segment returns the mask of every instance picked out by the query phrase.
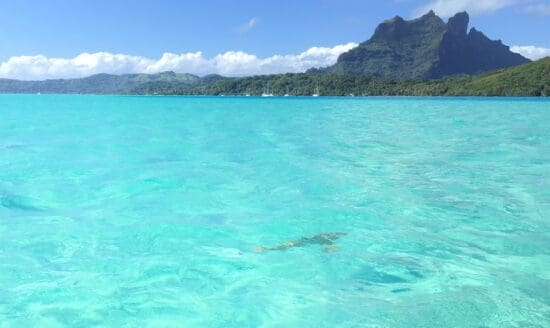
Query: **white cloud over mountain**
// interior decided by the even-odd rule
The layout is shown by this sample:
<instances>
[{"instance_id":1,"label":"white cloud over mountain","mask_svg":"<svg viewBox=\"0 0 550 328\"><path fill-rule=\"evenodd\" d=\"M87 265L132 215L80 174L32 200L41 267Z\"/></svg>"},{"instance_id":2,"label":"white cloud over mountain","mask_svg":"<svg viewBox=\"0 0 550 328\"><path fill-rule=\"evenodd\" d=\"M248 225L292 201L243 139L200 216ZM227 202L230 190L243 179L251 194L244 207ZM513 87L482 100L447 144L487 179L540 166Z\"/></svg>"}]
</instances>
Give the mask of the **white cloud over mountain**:
<instances>
[{"instance_id":1,"label":"white cloud over mountain","mask_svg":"<svg viewBox=\"0 0 550 328\"><path fill-rule=\"evenodd\" d=\"M190 52L181 54L165 53L158 59L122 54L114 54L106 52L88 53L83 53L73 58L50 58L42 55L30 56L15 56L0 64L0 77L27 80L36 80L58 78L77 78L99 73L121 74L128 73L153 73L165 71L171 71L201 75L215 73L229 76L294 72L302 72L310 68L328 66L335 63L339 55L357 46L357 43L348 43L331 47L313 47L299 54L278 55L262 58L240 51L229 51L210 58L205 57L201 52Z\"/></svg>"},{"instance_id":2,"label":"white cloud over mountain","mask_svg":"<svg viewBox=\"0 0 550 328\"><path fill-rule=\"evenodd\" d=\"M425 5L420 7L415 11L414 15L417 16L424 14L430 10L432 10L437 14L443 17L448 17L453 16L456 12L466 11L471 14L474 15L492 12L518 3L521 0L433 0Z\"/></svg>"},{"instance_id":3,"label":"white cloud over mountain","mask_svg":"<svg viewBox=\"0 0 550 328\"><path fill-rule=\"evenodd\" d=\"M530 45L528 46L511 46L510 49L512 51L520 54L527 58L534 60L535 60L549 56L550 56L550 49L548 48L538 47Z\"/></svg>"},{"instance_id":4,"label":"white cloud over mountain","mask_svg":"<svg viewBox=\"0 0 550 328\"><path fill-rule=\"evenodd\" d=\"M325 67L335 63L339 55L357 46L357 43L348 43L331 47L313 47L299 54L277 55L262 58L242 51L230 51L208 58L204 56L202 52L191 52L179 54L171 53L165 53L158 59L122 54L114 54L106 52L84 53L72 58L50 58L42 55L30 56L15 56L0 64L0 78L7 78L27 80L38 80L60 78L77 78L99 73L121 74L130 73L155 73L165 71L171 71L201 75L214 73L229 76L234 76L264 74L274 74L292 72L302 72L313 67ZM550 49L529 45L527 46L512 46L511 50L533 60L539 59L550 55Z\"/></svg>"}]
</instances>

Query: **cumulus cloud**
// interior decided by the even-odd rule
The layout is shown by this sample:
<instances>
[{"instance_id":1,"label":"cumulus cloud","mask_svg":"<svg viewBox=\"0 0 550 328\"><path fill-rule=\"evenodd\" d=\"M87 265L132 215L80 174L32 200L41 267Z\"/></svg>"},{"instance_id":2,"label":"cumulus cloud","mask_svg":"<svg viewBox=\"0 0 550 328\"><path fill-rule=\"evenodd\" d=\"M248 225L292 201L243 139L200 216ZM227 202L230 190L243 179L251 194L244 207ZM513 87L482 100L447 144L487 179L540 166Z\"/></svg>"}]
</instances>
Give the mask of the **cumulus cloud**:
<instances>
[{"instance_id":1,"label":"cumulus cloud","mask_svg":"<svg viewBox=\"0 0 550 328\"><path fill-rule=\"evenodd\" d=\"M255 26L256 26L259 21L259 18L257 17L253 17L247 22L238 27L237 31L238 30L240 32L245 32L250 30Z\"/></svg>"},{"instance_id":2,"label":"cumulus cloud","mask_svg":"<svg viewBox=\"0 0 550 328\"><path fill-rule=\"evenodd\" d=\"M0 77L27 80L37 80L57 78L77 78L99 73L121 74L130 73L155 73L165 71L171 71L201 75L214 73L229 76L264 74L273 74L291 72L302 72L310 68L327 66L335 63L339 55L357 46L357 43L348 43L331 47L313 47L299 54L278 55L262 58L240 51L229 51L210 58L205 57L202 52L190 52L181 54L165 53L158 59L122 54L114 54L106 52L88 53L83 53L73 58L50 58L42 55L30 56L15 56L0 64Z\"/></svg>"},{"instance_id":3,"label":"cumulus cloud","mask_svg":"<svg viewBox=\"0 0 550 328\"><path fill-rule=\"evenodd\" d=\"M534 60L540 59L545 57L550 56L550 49L548 48L538 47L530 45L528 46L514 46L510 47L511 52L512 51L520 54L527 58Z\"/></svg>"},{"instance_id":4,"label":"cumulus cloud","mask_svg":"<svg viewBox=\"0 0 550 328\"><path fill-rule=\"evenodd\" d=\"M424 14L430 10L432 10L442 17L448 17L453 16L456 12L466 11L471 14L474 15L493 12L498 10L518 3L521 0L432 0L427 4L416 9L414 13L415 16L419 16Z\"/></svg>"}]
</instances>

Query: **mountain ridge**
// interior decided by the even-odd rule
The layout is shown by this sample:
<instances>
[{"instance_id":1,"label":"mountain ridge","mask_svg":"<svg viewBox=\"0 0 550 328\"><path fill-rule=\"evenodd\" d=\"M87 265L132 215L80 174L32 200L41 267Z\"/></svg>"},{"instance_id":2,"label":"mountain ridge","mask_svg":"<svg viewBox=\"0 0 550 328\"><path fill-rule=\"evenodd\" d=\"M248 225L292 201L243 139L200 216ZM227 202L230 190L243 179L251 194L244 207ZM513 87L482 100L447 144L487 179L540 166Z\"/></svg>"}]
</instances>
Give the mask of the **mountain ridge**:
<instances>
[{"instance_id":1,"label":"mountain ridge","mask_svg":"<svg viewBox=\"0 0 550 328\"><path fill-rule=\"evenodd\" d=\"M196 86L205 83L209 83L224 78L218 75L209 75L202 77L187 73L177 73L170 71L163 72L152 74L139 73L135 74L123 74L119 75L104 73L95 74L84 78L62 79L51 79L39 81L25 81L9 79L0 79L0 92L25 93L84 93L88 94L127 93L131 92L140 93L147 93L147 91L165 88L169 86L185 87Z\"/></svg>"},{"instance_id":2,"label":"mountain ridge","mask_svg":"<svg viewBox=\"0 0 550 328\"><path fill-rule=\"evenodd\" d=\"M342 74L359 74L371 76L399 78L424 78L429 79L440 78L453 75L475 75L496 69L516 66L531 61L519 54L511 52L509 47L505 45L499 40L493 41L472 26L468 33L469 15L465 12L461 12L448 19L447 24L431 10L427 14L412 20L405 20L399 16L386 20L379 24L371 38L347 52L340 55L335 65L318 70L325 73Z\"/></svg>"},{"instance_id":3,"label":"mountain ridge","mask_svg":"<svg viewBox=\"0 0 550 328\"><path fill-rule=\"evenodd\" d=\"M258 95L267 89L276 95L283 95L290 91L290 95L308 96L314 93L331 96L457 96L550 96L550 56L536 61L513 67L496 70L473 76L456 76L433 80L417 79L398 79L386 77L371 77L364 75L356 75L328 74L316 72L260 76L243 78L225 79L212 84L187 90L186 94L209 95L242 95L247 94Z\"/></svg>"},{"instance_id":4,"label":"mountain ridge","mask_svg":"<svg viewBox=\"0 0 550 328\"><path fill-rule=\"evenodd\" d=\"M167 72L156 74L128 74L124 75L98 74L82 79L31 81L23 81L0 79L0 93L33 93L104 94L134 94L149 95L154 94L177 95L259 95L268 89L276 95L310 95L314 93L333 96L358 95L372 96L381 95L401 95L418 96L435 95L458 96L550 96L550 56L542 59L510 68L500 69L474 76L461 76L430 80L422 79L396 79L385 77L370 77L363 75L324 74L317 71L305 73L293 73L234 78L230 78L214 75L200 77L189 74L181 74L190 77L190 81L171 81L165 79L179 75L177 73ZM142 79L146 82L134 84L114 83L110 84L100 83L101 79L116 79L116 77ZM83 81L93 84L82 87ZM99 86L93 85L99 82Z\"/></svg>"}]
</instances>

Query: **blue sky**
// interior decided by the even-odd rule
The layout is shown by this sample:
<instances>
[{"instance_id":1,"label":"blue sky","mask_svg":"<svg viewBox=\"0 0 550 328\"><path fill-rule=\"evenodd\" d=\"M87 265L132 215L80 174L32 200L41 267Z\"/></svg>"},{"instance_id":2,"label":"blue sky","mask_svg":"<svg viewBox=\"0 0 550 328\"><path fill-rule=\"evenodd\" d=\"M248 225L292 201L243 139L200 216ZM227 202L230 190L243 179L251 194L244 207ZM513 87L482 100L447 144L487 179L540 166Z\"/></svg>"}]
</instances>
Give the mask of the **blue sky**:
<instances>
[{"instance_id":1,"label":"blue sky","mask_svg":"<svg viewBox=\"0 0 550 328\"><path fill-rule=\"evenodd\" d=\"M232 1L212 0L191 1L147 0L94 1L74 0L5 0L0 3L0 63L0 77L30 78L78 76L102 69L115 73L136 71L139 58L132 58L136 62L122 64L114 68L100 65L92 70L77 70L63 72L59 65L87 65L95 59L86 57L75 63L69 61L84 53L93 54L103 52L110 55L118 54L160 61L164 54L200 54L201 59L210 60L229 51L240 54L225 60L253 60L243 55L255 56L259 60L276 55L291 55L298 56L313 47L322 47L326 53L319 63L334 60L338 52L326 50L339 45L361 42L369 38L378 22L397 15L410 19L431 7L444 16L459 10L468 10L471 14L471 24L491 37L501 39L508 45L539 47L531 50L544 53L550 46L550 2L546 0L388 0L384 1L362 0L290 0L264 1L236 0ZM21 67L12 68L9 58L23 58L21 64L30 65L25 56L42 56L32 65L53 65L51 59L67 59L68 63L55 62L57 68L34 75L25 73ZM212 72L220 71L220 63L210 64ZM302 66L293 62L289 70L301 70ZM99 60L114 60L106 57Z\"/></svg>"}]
</instances>

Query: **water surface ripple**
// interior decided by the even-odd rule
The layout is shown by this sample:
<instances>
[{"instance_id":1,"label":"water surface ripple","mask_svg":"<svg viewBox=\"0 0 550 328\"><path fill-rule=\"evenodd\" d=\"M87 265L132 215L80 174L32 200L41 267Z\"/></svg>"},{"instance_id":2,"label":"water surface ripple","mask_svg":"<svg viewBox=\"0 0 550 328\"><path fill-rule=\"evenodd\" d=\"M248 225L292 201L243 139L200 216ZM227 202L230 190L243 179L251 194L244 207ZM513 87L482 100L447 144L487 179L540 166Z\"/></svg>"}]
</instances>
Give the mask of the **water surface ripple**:
<instances>
[{"instance_id":1,"label":"water surface ripple","mask_svg":"<svg viewBox=\"0 0 550 328\"><path fill-rule=\"evenodd\" d=\"M0 327L100 326L131 327L550 327L550 101L533 99L473 98L243 98L22 95L1 95L0 100Z\"/></svg>"}]
</instances>

